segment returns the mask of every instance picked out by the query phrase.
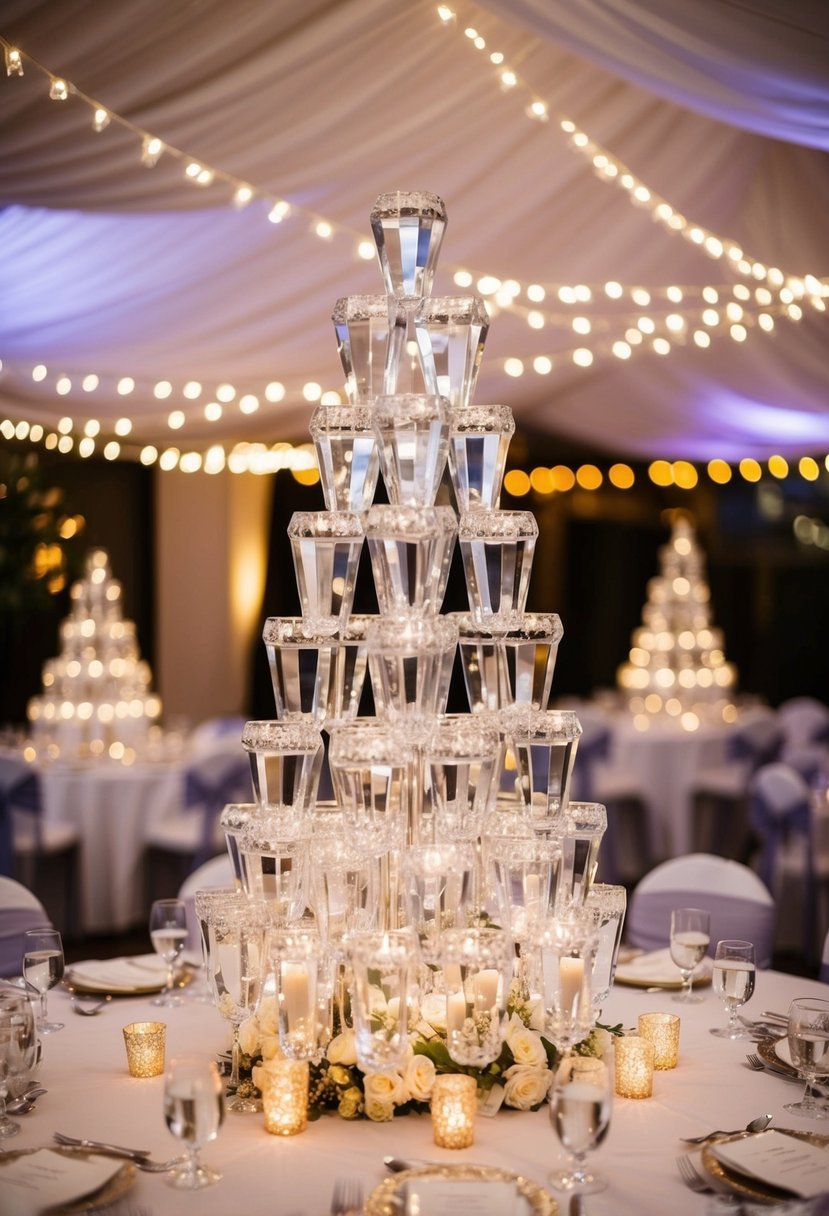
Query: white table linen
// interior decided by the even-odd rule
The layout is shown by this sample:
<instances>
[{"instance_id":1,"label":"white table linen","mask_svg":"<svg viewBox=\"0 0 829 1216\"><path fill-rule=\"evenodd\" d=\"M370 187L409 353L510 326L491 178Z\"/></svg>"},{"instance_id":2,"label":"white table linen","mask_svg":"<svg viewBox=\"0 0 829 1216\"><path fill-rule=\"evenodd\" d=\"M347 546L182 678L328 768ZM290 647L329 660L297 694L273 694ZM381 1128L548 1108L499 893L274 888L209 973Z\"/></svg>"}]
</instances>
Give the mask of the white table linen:
<instances>
[{"instance_id":1,"label":"white table linen","mask_svg":"<svg viewBox=\"0 0 829 1216\"><path fill-rule=\"evenodd\" d=\"M484 1163L521 1173L546 1187L549 1170L565 1159L544 1106L539 1112L501 1111L496 1117L477 1119L474 1146L464 1151L439 1150L433 1145L429 1116L408 1115L386 1124L347 1121L327 1114L297 1137L285 1139L265 1133L261 1115L228 1115L217 1141L203 1151L204 1160L224 1174L216 1185L189 1196L170 1188L161 1176L140 1173L123 1206L124 1215L139 1208L155 1216L178 1216L191 1211L202 1216L223 1216L237 1211L249 1216L317 1216L328 1212L335 1176L358 1177L366 1194L384 1179L383 1154L424 1157L435 1161ZM669 993L615 986L608 1000L602 1021L634 1026L640 1012L666 1010L681 1014L680 1062L676 1070L656 1073L651 1100L616 1099L609 1136L591 1159L610 1178L610 1188L586 1201L591 1216L704 1216L708 1200L683 1186L674 1159L687 1148L678 1139L718 1128L738 1128L763 1111L774 1115L773 1127L828 1132L829 1124L796 1119L782 1108L799 1093L795 1083L748 1070L744 1056L753 1045L714 1038L708 1031L726 1020L722 1005L709 988L705 1002L690 1007L674 1003ZM62 989L50 993L50 1011L67 1029L46 1039L40 1077L50 1091L22 1121L22 1132L8 1147L22 1149L48 1144L54 1130L149 1149L158 1160L172 1156L177 1147L165 1128L162 1111L162 1077L140 1080L128 1077L121 1027L130 1021L162 1017L167 1022L167 1055L197 1051L212 1056L227 1044L227 1028L210 1005L189 1002L177 1009L157 1010L145 999L115 999L96 1019L75 1016ZM784 1010L795 995L827 995L827 986L778 972L758 972L756 992L745 1012L756 1016L766 1009ZM567 1216L567 1200L559 1197L561 1216Z\"/></svg>"}]
</instances>

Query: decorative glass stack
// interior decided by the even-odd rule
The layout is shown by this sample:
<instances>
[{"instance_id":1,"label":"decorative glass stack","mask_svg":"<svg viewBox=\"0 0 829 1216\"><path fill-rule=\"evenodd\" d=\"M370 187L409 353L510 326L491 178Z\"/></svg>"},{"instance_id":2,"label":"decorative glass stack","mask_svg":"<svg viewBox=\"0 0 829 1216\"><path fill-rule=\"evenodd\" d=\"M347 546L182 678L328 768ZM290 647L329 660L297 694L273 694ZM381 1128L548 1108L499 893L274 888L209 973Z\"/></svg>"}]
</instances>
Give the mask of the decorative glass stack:
<instances>
[{"instance_id":1,"label":"decorative glass stack","mask_svg":"<svg viewBox=\"0 0 829 1216\"><path fill-rule=\"evenodd\" d=\"M112 577L107 552L100 548L87 553L84 576L70 587L71 613L60 626L61 653L43 666L43 692L29 701L28 712L33 744L42 758L84 759L104 757L130 763L147 745L161 712L160 698L151 691L152 676L148 663L141 659L133 621L122 618L122 585Z\"/></svg>"},{"instance_id":2,"label":"decorative glass stack","mask_svg":"<svg viewBox=\"0 0 829 1216\"><path fill-rule=\"evenodd\" d=\"M380 197L370 215L387 294L340 299L332 314L349 404L318 407L311 420L327 510L294 514L289 529L303 616L270 618L263 629L276 703L276 720L247 723L242 741L251 761L256 803L226 808L223 821L241 889L268 908L273 933L271 989L297 1022L296 969L292 970L290 1001L282 988L279 941L299 927L318 935L334 965L332 987L342 1025L354 1026L359 1067L370 1070L392 1067L404 1057L407 1025L423 995L446 999L448 1051L457 1064L480 1066L499 1054L510 991L543 1003L545 1033L565 1050L591 1029L590 974L603 917L586 906L605 821L603 806L568 803L568 788L581 729L574 714L547 709L562 624L556 615L525 612L537 527L530 512L500 510L501 484L514 420L508 407L471 404L489 323L483 299L429 296L447 214L437 195L394 192ZM375 617L352 613L359 557L366 541L380 612ZM459 543L469 602L467 612L441 613L454 546ZM305 1059L320 1059L326 1037L319 1030L319 982L307 973L301 991L317 993ZM447 714L449 682L457 655L462 664L470 712ZM324 760L329 764L335 801L316 799ZM377 715L362 718L358 711L367 674ZM381 474L390 504L372 503ZM283 1037L282 1049L297 1056L299 1036Z\"/></svg>"},{"instance_id":3,"label":"decorative glass stack","mask_svg":"<svg viewBox=\"0 0 829 1216\"><path fill-rule=\"evenodd\" d=\"M723 633L711 623L710 591L705 574L705 558L690 520L680 513L674 519L669 543L659 549L660 572L649 581L641 625L634 631L629 658L618 670L617 681L640 725L646 729L650 718L675 719L682 729L695 732L704 721L735 721L736 711L733 699L738 676L734 665L725 660Z\"/></svg>"}]
</instances>

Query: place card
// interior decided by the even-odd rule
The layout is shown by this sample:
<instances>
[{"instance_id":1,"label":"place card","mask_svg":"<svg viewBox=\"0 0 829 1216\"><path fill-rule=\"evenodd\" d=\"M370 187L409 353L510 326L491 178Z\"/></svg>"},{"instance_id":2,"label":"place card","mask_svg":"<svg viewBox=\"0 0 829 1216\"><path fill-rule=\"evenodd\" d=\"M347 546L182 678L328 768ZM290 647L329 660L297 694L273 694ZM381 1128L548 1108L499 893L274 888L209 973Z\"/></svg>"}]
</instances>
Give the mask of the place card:
<instances>
[{"instance_id":1,"label":"place card","mask_svg":"<svg viewBox=\"0 0 829 1216\"><path fill-rule=\"evenodd\" d=\"M529 1200L517 1190L514 1184L508 1181L475 1179L419 1178L406 1183L404 1216L529 1216L532 1210Z\"/></svg>"},{"instance_id":2,"label":"place card","mask_svg":"<svg viewBox=\"0 0 829 1216\"><path fill-rule=\"evenodd\" d=\"M123 1161L103 1156L78 1156L63 1154L47 1148L19 1156L16 1160L0 1165L0 1208L5 1216L32 1216L45 1210L66 1205L98 1191L124 1167Z\"/></svg>"},{"instance_id":3,"label":"place card","mask_svg":"<svg viewBox=\"0 0 829 1216\"><path fill-rule=\"evenodd\" d=\"M731 1141L712 1145L712 1154L724 1165L781 1190L786 1190L802 1198L812 1197L829 1190L829 1156L825 1148L816 1146L802 1139L773 1130L763 1132Z\"/></svg>"}]
</instances>

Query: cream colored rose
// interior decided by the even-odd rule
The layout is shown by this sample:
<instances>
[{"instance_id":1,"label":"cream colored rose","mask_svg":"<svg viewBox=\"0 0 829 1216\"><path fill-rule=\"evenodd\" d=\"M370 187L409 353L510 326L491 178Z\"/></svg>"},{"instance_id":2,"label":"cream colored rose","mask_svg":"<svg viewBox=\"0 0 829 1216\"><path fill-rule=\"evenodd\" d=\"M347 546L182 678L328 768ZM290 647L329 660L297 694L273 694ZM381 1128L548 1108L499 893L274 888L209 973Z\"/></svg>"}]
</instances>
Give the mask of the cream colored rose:
<instances>
[{"instance_id":1,"label":"cream colored rose","mask_svg":"<svg viewBox=\"0 0 829 1216\"><path fill-rule=\"evenodd\" d=\"M526 1006L530 1028L536 1032L543 1033L545 1022L545 1012L543 1003L539 997L531 997Z\"/></svg>"},{"instance_id":2,"label":"cream colored rose","mask_svg":"<svg viewBox=\"0 0 829 1216\"><path fill-rule=\"evenodd\" d=\"M278 1035L272 1034L262 1036L260 1048L263 1060L267 1061L275 1059L279 1059L283 1058L283 1054Z\"/></svg>"},{"instance_id":3,"label":"cream colored rose","mask_svg":"<svg viewBox=\"0 0 829 1216\"><path fill-rule=\"evenodd\" d=\"M354 1119L359 1115L363 1100L363 1096L359 1088L352 1086L347 1089L342 1095L338 1105L338 1114L345 1119Z\"/></svg>"},{"instance_id":4,"label":"cream colored rose","mask_svg":"<svg viewBox=\"0 0 829 1216\"><path fill-rule=\"evenodd\" d=\"M402 1104L406 1099L406 1089L403 1079L399 1073L392 1071L367 1073L364 1078L364 1089L367 1105L370 1098L381 1102L389 1101L394 1105Z\"/></svg>"},{"instance_id":5,"label":"cream colored rose","mask_svg":"<svg viewBox=\"0 0 829 1216\"><path fill-rule=\"evenodd\" d=\"M504 1102L507 1106L521 1110L528 1110L540 1104L547 1095L552 1075L549 1070L520 1065L513 1065L504 1073L505 1085Z\"/></svg>"},{"instance_id":6,"label":"cream colored rose","mask_svg":"<svg viewBox=\"0 0 829 1216\"><path fill-rule=\"evenodd\" d=\"M260 1064L254 1065L251 1071L251 1078L257 1089L264 1092L272 1080L274 1075L274 1069L266 1062Z\"/></svg>"},{"instance_id":7,"label":"cream colored rose","mask_svg":"<svg viewBox=\"0 0 829 1216\"><path fill-rule=\"evenodd\" d=\"M420 1015L422 1020L429 1024L432 1028L440 1033L445 1033L447 1020L447 1003L445 994L435 993L430 993L421 998L420 1009Z\"/></svg>"},{"instance_id":8,"label":"cream colored rose","mask_svg":"<svg viewBox=\"0 0 829 1216\"><path fill-rule=\"evenodd\" d=\"M256 1017L249 1017L242 1022L239 1028L238 1042L241 1050L245 1055L252 1056L258 1055L259 1050L259 1026Z\"/></svg>"},{"instance_id":9,"label":"cream colored rose","mask_svg":"<svg viewBox=\"0 0 829 1216\"><path fill-rule=\"evenodd\" d=\"M425 1055L414 1055L408 1064L404 1076L404 1081L409 1099L423 1103L429 1101L435 1079L436 1071L433 1061Z\"/></svg>"},{"instance_id":10,"label":"cream colored rose","mask_svg":"<svg viewBox=\"0 0 829 1216\"><path fill-rule=\"evenodd\" d=\"M547 1060L545 1050L540 1037L536 1032L527 1028L520 1019L513 1015L507 1028L506 1039L514 1058L515 1064L536 1068L546 1067Z\"/></svg>"},{"instance_id":11,"label":"cream colored rose","mask_svg":"<svg viewBox=\"0 0 829 1216\"><path fill-rule=\"evenodd\" d=\"M268 996L262 998L258 1006L256 1015L258 1019L261 1033L265 1035L274 1035L278 1033L278 1009L276 997Z\"/></svg>"},{"instance_id":12,"label":"cream colored rose","mask_svg":"<svg viewBox=\"0 0 829 1216\"><path fill-rule=\"evenodd\" d=\"M390 1101L384 1101L380 1099L372 1098L365 1098L365 1113L368 1118L373 1121L380 1122L391 1121L394 1116L394 1104Z\"/></svg>"},{"instance_id":13,"label":"cream colored rose","mask_svg":"<svg viewBox=\"0 0 829 1216\"><path fill-rule=\"evenodd\" d=\"M349 1029L332 1038L325 1053L329 1063L349 1067L356 1064L356 1057L355 1034L353 1030Z\"/></svg>"}]
</instances>

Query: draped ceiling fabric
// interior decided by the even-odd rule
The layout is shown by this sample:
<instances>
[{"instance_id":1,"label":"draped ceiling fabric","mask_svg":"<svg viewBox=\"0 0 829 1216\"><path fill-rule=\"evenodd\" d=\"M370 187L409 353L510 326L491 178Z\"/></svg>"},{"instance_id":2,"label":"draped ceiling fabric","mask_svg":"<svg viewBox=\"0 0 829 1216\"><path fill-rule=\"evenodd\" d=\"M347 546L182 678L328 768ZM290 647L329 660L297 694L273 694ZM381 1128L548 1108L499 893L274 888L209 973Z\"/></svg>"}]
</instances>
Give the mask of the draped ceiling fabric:
<instances>
[{"instance_id":1,"label":"draped ceiling fabric","mask_svg":"<svg viewBox=\"0 0 829 1216\"><path fill-rule=\"evenodd\" d=\"M564 114L690 220L741 245L755 259L794 275L829 276L829 6L766 0L497 0L455 5L458 22L445 26L428 0L129 0L4 0L0 36L139 129L254 187L261 195L241 210L231 206L232 187L220 180L203 189L186 182L182 161L166 153L152 170L141 164L141 139L115 122L96 135L85 103L50 101L45 75L24 60L25 76L0 79L0 415L54 424L60 417L100 418L104 433L125 413L134 419L133 441L203 448L210 442L304 440L312 407L301 396L307 380L339 390L342 377L329 315L338 296L383 290L377 265L354 256L375 197L385 190L426 189L443 196L450 216L434 294L460 294L451 277L457 268L547 286L547 325L536 331L512 309L495 311L475 400L510 404L523 427L617 454L697 459L825 452L829 446L828 316L806 305L800 323L779 318L771 335L752 328L743 344L715 334L709 350L678 344L666 358L641 351L625 362L600 354L589 369L555 355L573 349L572 314L554 296L557 284L731 287L738 279L728 266L658 223L569 146L557 119ZM242 394L281 380L286 398L246 417L230 404L219 422L205 422L202 403L154 400L151 388L159 380L234 384ZM503 361L519 356L529 369L536 354L555 358L551 375L506 376ZM487 56L499 49L527 87L505 92ZM527 118L528 89L550 104L547 124ZM267 223L268 201L285 199L294 209L280 225ZM471 24L487 39L487 54L476 51L462 31ZM167 429L167 414L181 405L188 418L180 432ZM118 397L114 383L129 374L138 384L130 398ZM94 395L78 387L87 371L102 377ZM320 217L335 226L330 241L311 232ZM58 371L74 382L68 397L54 392ZM585 308L599 340L604 322L593 305ZM34 364L50 369L45 382L32 382ZM626 322L610 317L611 339Z\"/></svg>"}]
</instances>

